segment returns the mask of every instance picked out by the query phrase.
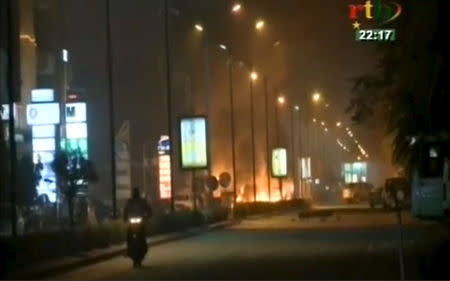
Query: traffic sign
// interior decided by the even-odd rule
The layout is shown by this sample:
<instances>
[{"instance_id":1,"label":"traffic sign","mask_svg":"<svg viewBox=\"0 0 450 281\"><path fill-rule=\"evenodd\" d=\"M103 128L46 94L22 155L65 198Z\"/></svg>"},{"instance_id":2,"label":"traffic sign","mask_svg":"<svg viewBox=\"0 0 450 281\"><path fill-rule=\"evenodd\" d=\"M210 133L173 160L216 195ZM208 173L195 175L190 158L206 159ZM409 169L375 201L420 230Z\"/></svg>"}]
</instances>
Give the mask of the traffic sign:
<instances>
[{"instance_id":1,"label":"traffic sign","mask_svg":"<svg viewBox=\"0 0 450 281\"><path fill-rule=\"evenodd\" d=\"M219 183L221 187L226 188L231 184L231 180L232 180L231 176L228 172L224 172L220 174L219 179Z\"/></svg>"},{"instance_id":2,"label":"traffic sign","mask_svg":"<svg viewBox=\"0 0 450 281\"><path fill-rule=\"evenodd\" d=\"M206 185L210 190L215 191L218 187L219 183L216 177L214 176L208 176L206 180Z\"/></svg>"}]
</instances>

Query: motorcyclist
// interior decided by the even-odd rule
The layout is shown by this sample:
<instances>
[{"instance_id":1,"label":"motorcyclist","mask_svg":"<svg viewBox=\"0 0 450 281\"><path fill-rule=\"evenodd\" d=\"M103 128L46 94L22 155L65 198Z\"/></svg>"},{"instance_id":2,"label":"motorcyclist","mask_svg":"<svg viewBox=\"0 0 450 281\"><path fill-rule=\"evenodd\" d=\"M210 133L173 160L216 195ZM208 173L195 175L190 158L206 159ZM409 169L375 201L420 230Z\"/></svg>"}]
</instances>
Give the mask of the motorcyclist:
<instances>
[{"instance_id":1,"label":"motorcyclist","mask_svg":"<svg viewBox=\"0 0 450 281\"><path fill-rule=\"evenodd\" d=\"M146 239L145 220L152 216L152 211L150 206L145 199L140 196L139 188L133 188L132 192L132 196L127 202L124 211L124 222L127 223L130 218L135 217L139 217L143 218L143 223L141 224L140 231L139 240L140 238L143 248L144 256L148 249ZM127 241L129 244L132 235L130 227L128 227L127 232ZM135 264L135 266L140 266L140 264ZM130 254L128 251L128 257Z\"/></svg>"}]
</instances>

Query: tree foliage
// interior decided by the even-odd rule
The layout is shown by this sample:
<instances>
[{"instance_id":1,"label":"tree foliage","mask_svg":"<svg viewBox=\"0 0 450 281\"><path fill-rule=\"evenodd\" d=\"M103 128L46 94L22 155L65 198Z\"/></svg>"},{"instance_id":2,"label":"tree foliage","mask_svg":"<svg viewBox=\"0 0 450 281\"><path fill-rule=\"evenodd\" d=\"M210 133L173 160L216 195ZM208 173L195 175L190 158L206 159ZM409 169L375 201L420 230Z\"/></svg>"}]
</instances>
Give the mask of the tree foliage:
<instances>
[{"instance_id":1,"label":"tree foliage","mask_svg":"<svg viewBox=\"0 0 450 281\"><path fill-rule=\"evenodd\" d=\"M408 169L417 159L416 147L410 145L412 137L428 136L450 131L448 119L448 83L444 80L449 77L448 60L449 45L446 40L448 31L445 27L443 1L431 1L404 1L404 13L396 26L398 41L378 47L378 64L375 73L365 74L355 79L352 98L346 112L352 113L352 119L359 123L365 123L373 119L380 118L384 121L386 134L392 137L393 157L394 163L402 165Z\"/></svg>"},{"instance_id":2,"label":"tree foliage","mask_svg":"<svg viewBox=\"0 0 450 281\"><path fill-rule=\"evenodd\" d=\"M80 151L72 151L70 152L62 151L56 153L52 166L57 178L58 186L65 199L68 204L69 212L69 217L71 226L74 226L74 200L81 187L88 184L88 182L98 182L98 176L94 167L90 161L84 158Z\"/></svg>"}]
</instances>

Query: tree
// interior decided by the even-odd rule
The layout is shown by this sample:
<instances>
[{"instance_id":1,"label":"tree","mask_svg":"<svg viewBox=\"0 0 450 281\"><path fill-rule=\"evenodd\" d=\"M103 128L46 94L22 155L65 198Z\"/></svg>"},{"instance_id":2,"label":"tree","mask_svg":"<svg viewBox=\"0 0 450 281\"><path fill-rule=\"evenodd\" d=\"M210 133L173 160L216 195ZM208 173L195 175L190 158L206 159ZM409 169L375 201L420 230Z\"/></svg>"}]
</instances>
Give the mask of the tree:
<instances>
[{"instance_id":1,"label":"tree","mask_svg":"<svg viewBox=\"0 0 450 281\"><path fill-rule=\"evenodd\" d=\"M26 207L30 206L37 195L37 191L36 188L39 182L40 178L40 174L36 173L36 165L34 165L32 157L28 154L25 154L18 162L18 170L21 176L17 178L17 201L18 205Z\"/></svg>"},{"instance_id":2,"label":"tree","mask_svg":"<svg viewBox=\"0 0 450 281\"><path fill-rule=\"evenodd\" d=\"M80 151L62 151L56 153L54 161L52 163L52 168L56 175L58 185L68 205L70 224L72 228L74 225L74 200L81 186L88 184L88 182L97 182L98 178L97 174L91 162L83 157Z\"/></svg>"},{"instance_id":3,"label":"tree","mask_svg":"<svg viewBox=\"0 0 450 281\"><path fill-rule=\"evenodd\" d=\"M449 77L448 60L448 44L445 39L448 32L446 28L443 1L405 1L403 5L406 12L401 17L396 27L399 39L391 44L378 48L379 62L376 73L365 74L355 79L352 98L347 111L352 114L352 119L358 123L365 123L378 118L384 121L386 133L392 137L393 157L394 163L405 167L407 171L418 161L418 151L416 146L411 146L412 137L430 136L450 131L447 112L449 107L448 93L448 83L444 80Z\"/></svg>"}]
</instances>

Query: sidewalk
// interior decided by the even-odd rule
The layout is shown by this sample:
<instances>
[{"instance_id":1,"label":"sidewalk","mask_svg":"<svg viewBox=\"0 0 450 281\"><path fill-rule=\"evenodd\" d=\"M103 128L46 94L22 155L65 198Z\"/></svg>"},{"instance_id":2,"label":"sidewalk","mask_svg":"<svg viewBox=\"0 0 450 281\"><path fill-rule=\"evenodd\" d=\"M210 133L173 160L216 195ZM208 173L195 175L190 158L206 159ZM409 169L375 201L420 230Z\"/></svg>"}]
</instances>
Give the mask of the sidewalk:
<instances>
[{"instance_id":1,"label":"sidewalk","mask_svg":"<svg viewBox=\"0 0 450 281\"><path fill-rule=\"evenodd\" d=\"M91 264L110 259L117 256L124 255L126 251L126 243L110 247L103 249L94 250L75 256L70 256L33 265L8 274L5 279L36 279L66 271ZM188 231L151 236L147 240L149 247L185 238L205 232L221 228L227 227L235 223L234 221L226 221L200 227L188 229Z\"/></svg>"}]
</instances>

